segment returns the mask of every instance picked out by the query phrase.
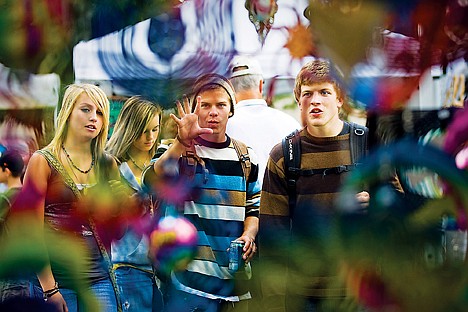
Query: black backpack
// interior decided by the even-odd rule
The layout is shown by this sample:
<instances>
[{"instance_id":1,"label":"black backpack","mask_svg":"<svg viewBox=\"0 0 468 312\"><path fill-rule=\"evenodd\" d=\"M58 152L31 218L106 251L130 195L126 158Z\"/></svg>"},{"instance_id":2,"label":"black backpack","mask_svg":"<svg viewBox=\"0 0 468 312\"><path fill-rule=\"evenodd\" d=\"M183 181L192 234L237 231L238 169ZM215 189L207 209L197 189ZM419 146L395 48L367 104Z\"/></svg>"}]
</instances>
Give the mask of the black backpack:
<instances>
[{"instance_id":1,"label":"black backpack","mask_svg":"<svg viewBox=\"0 0 468 312\"><path fill-rule=\"evenodd\" d=\"M284 158L284 169L287 180L287 189L289 201L290 213L292 216L296 205L296 183L299 176L310 176L316 174L326 175L324 174L334 173L338 174L352 170L358 165L358 160L367 153L367 146L368 128L352 122L348 122L350 129L350 139L351 165L343 165L331 168L311 169L300 169L301 159L301 151L299 130L296 130L282 140L282 146Z\"/></svg>"}]
</instances>

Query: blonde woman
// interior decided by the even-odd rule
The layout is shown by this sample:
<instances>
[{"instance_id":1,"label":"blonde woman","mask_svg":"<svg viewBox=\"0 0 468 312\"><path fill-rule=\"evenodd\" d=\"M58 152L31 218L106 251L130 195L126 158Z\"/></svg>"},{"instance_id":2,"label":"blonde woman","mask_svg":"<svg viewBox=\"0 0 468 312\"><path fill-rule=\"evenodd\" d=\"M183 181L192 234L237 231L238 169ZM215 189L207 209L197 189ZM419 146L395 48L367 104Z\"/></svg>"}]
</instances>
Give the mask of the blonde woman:
<instances>
[{"instance_id":1,"label":"blonde woman","mask_svg":"<svg viewBox=\"0 0 468 312\"><path fill-rule=\"evenodd\" d=\"M105 149L117 159L121 175L128 185L132 187L136 195L141 199L144 212L141 217L154 222L153 204L151 198L143 192L141 185L141 179L143 171L150 163L157 150L162 111L158 105L140 96L135 96L130 98L125 102L116 122L113 133ZM138 233L130 227L121 240L112 242L112 259L121 296L126 311L150 312L162 310L162 296L150 261L148 257L148 238L144 235Z\"/></svg>"},{"instance_id":2,"label":"blonde woman","mask_svg":"<svg viewBox=\"0 0 468 312\"><path fill-rule=\"evenodd\" d=\"M62 235L63 240L73 237L87 250L83 255L86 266L81 270L70 275L70 264L66 260L65 255L51 252L56 246L45 237L44 242L49 251L50 264L37 275L46 300L55 304L59 311L78 311L86 309L80 296L80 289L76 289L76 278L83 278L88 282L89 288L97 300L102 311L118 311L116 287L112 274L108 255L94 223L88 214L78 213L77 209L88 191L102 182L118 186L120 177L116 161L111 157L103 152L108 133L109 119L109 102L104 92L96 86L89 84L73 84L68 86L65 92L61 109L58 115L55 135L49 145L33 154L30 160L25 175L22 197L28 199L28 204L37 214L41 223L45 224L46 234L48 229L55 235Z\"/></svg>"}]
</instances>

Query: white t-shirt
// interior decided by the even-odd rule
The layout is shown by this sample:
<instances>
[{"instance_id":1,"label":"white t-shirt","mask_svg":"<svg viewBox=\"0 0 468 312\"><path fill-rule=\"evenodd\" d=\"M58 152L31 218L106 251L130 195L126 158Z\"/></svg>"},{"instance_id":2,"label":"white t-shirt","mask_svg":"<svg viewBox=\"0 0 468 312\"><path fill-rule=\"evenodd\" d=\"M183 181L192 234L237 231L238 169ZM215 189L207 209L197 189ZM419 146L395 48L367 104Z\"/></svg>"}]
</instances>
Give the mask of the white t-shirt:
<instances>
[{"instance_id":1,"label":"white t-shirt","mask_svg":"<svg viewBox=\"0 0 468 312\"><path fill-rule=\"evenodd\" d=\"M276 144L281 142L283 138L295 130L302 128L299 122L293 117L277 109L272 108L268 106L265 100L261 99L253 99L251 100L245 100L241 101L236 104L233 117L229 118L226 131L229 136L243 142L253 149L258 157L259 171L259 177L258 181L262 184L267 161L271 150Z\"/></svg>"}]
</instances>

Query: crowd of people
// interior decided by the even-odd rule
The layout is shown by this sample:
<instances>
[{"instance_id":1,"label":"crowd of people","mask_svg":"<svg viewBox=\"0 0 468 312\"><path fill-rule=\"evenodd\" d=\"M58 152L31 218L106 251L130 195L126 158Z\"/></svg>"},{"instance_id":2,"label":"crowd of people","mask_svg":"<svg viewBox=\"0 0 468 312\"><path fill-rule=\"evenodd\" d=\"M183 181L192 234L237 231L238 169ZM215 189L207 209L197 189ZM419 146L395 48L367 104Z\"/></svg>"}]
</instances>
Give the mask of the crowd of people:
<instances>
[{"instance_id":1,"label":"crowd of people","mask_svg":"<svg viewBox=\"0 0 468 312\"><path fill-rule=\"evenodd\" d=\"M132 96L124 103L109 139L109 101L101 88L88 84L73 84L67 87L57 119L55 135L50 143L33 154L26 167L14 151L3 153L0 158L0 182L7 184L8 191L0 196L0 209L2 241L9 241L19 215L32 215L30 227L39 229L42 234L31 238L43 253L40 264L23 274L3 275L0 284L0 306L19 299L31 300L31 311L44 309L44 302L53 311L217 311L366 311L346 290L346 283L338 277L338 261L325 252L336 208L334 204L346 175L358 164L353 154L355 135L365 138L368 129L343 119L339 112L346 103L345 91L331 62L318 59L306 63L297 75L293 92L300 111L300 121L267 105L262 97L264 83L259 63L245 57L235 57L231 65L228 79L215 73L202 75L194 82L191 94L177 103L177 114L170 115L178 131L169 146L159 147L163 111L160 106L142 96ZM150 254L150 237L146 229L168 213L184 216L195 226L198 236L196 256L183 267L162 273ZM180 190L179 198L173 201L156 187L168 179L182 179L188 191ZM241 264L238 270L230 268L233 241L240 244ZM354 197L364 211L370 200L370 192L364 185ZM296 170L289 168L287 157L298 159ZM295 171L294 180L289 171Z\"/></svg>"}]
</instances>

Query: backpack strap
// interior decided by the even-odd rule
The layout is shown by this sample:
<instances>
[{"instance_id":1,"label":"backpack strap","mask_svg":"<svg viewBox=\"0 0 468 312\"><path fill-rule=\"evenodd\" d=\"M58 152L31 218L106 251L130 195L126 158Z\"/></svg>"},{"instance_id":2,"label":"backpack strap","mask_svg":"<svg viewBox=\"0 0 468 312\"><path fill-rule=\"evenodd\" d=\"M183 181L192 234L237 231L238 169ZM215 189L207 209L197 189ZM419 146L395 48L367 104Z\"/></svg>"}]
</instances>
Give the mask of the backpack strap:
<instances>
[{"instance_id":1,"label":"backpack strap","mask_svg":"<svg viewBox=\"0 0 468 312\"><path fill-rule=\"evenodd\" d=\"M284 138L283 137L282 144L284 160L284 170L287 181L288 202L290 210L290 215L292 216L295 208L296 202L296 186L297 180L300 174L301 152L299 131L296 130Z\"/></svg>"},{"instance_id":2,"label":"backpack strap","mask_svg":"<svg viewBox=\"0 0 468 312\"><path fill-rule=\"evenodd\" d=\"M284 170L287 181L288 202L290 210L290 215L292 216L295 210L297 194L296 189L297 180L299 176L309 176L319 174L324 176L328 174L339 174L353 170L358 164L358 160L367 154L367 146L368 128L364 126L351 122L349 122L350 128L350 141L351 165L343 165L331 168L313 169L309 169L301 170L300 166L301 160L301 151L299 130L296 130L282 140L282 144L284 160Z\"/></svg>"},{"instance_id":3,"label":"backpack strap","mask_svg":"<svg viewBox=\"0 0 468 312\"><path fill-rule=\"evenodd\" d=\"M231 140L235 149L242 166L243 171L246 182L247 182L250 175L251 167L251 162L250 157L248 152L248 148L246 144L242 142L235 139L231 138Z\"/></svg>"},{"instance_id":4,"label":"backpack strap","mask_svg":"<svg viewBox=\"0 0 468 312\"><path fill-rule=\"evenodd\" d=\"M353 122L349 122L350 128L350 143L351 161L353 165L357 165L360 158L367 154L367 140L369 131L367 127L357 124Z\"/></svg>"},{"instance_id":5,"label":"backpack strap","mask_svg":"<svg viewBox=\"0 0 468 312\"><path fill-rule=\"evenodd\" d=\"M203 173L203 184L207 183L208 175L208 171L206 168L204 160L196 153L195 145L190 146L192 147L186 149L185 153L181 156L180 174L186 175L189 179L193 179L196 173L197 169L197 164L199 164Z\"/></svg>"},{"instance_id":6,"label":"backpack strap","mask_svg":"<svg viewBox=\"0 0 468 312\"><path fill-rule=\"evenodd\" d=\"M350 165L342 165L335 167L328 168L314 169L304 169L300 170L297 174L297 176L310 176L318 174L323 176L323 177L330 174L339 174L353 170L357 166L354 164Z\"/></svg>"}]
</instances>

